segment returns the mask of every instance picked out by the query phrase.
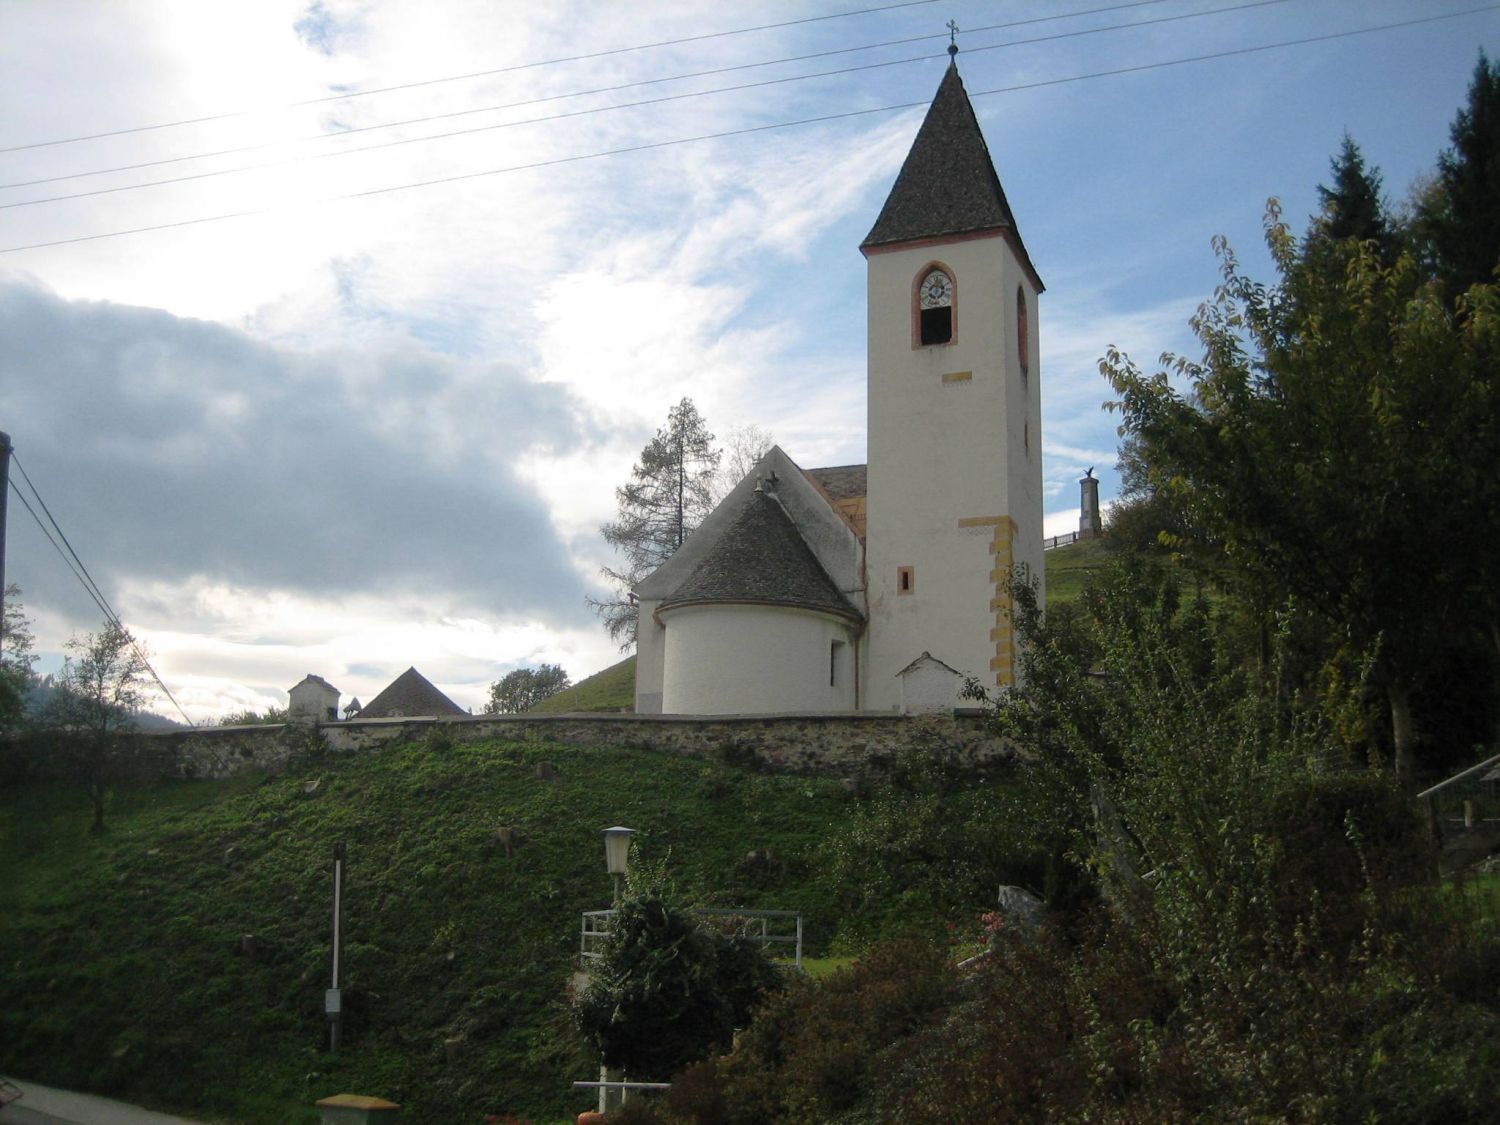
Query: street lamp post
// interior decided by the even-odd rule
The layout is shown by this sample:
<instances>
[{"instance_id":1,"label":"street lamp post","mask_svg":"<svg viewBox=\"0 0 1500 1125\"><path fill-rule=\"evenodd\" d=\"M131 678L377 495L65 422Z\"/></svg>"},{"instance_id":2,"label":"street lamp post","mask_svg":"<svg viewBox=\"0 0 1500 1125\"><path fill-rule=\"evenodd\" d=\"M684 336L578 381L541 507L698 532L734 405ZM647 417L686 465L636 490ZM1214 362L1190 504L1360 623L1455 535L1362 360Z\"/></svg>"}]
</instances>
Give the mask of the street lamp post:
<instances>
[{"instance_id":1,"label":"street lamp post","mask_svg":"<svg viewBox=\"0 0 1500 1125\"><path fill-rule=\"evenodd\" d=\"M621 901L623 880L628 868L630 842L635 830L620 825L603 830L607 871L612 876L614 884L613 906L618 909ZM623 1071L608 1069L601 1061L598 1112L603 1114L624 1104L623 1091L618 1087L609 1084L623 1081Z\"/></svg>"},{"instance_id":2,"label":"street lamp post","mask_svg":"<svg viewBox=\"0 0 1500 1125\"><path fill-rule=\"evenodd\" d=\"M623 879L628 869L630 840L635 831L622 825L604 829L605 851L607 869L614 881L614 906L618 907L621 897Z\"/></svg>"}]
</instances>

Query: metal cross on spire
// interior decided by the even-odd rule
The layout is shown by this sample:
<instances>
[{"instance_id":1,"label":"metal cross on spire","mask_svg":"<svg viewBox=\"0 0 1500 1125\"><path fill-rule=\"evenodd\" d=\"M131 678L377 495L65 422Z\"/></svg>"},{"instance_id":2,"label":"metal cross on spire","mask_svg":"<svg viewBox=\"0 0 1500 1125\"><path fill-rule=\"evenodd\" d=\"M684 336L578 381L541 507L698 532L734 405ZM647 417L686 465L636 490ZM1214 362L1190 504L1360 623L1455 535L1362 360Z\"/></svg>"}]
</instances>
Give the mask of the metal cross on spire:
<instances>
[{"instance_id":1,"label":"metal cross on spire","mask_svg":"<svg viewBox=\"0 0 1500 1125\"><path fill-rule=\"evenodd\" d=\"M959 50L956 44L956 34L960 29L955 20L951 19L945 24L950 32L950 45L947 50L950 58L954 58Z\"/></svg>"}]
</instances>

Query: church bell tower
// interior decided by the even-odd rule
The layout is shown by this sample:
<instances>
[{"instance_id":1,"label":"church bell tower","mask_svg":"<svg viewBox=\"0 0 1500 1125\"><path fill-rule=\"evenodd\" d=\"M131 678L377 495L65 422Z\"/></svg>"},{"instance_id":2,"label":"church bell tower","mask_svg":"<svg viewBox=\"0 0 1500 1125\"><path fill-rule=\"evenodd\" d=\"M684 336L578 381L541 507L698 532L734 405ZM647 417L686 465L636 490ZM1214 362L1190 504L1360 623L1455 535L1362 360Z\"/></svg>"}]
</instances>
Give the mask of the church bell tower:
<instances>
[{"instance_id":1,"label":"church bell tower","mask_svg":"<svg viewBox=\"0 0 1500 1125\"><path fill-rule=\"evenodd\" d=\"M868 371L868 453L866 577L870 614L863 707L880 710L902 707L902 673L925 654L952 670L955 695L963 676L972 676L993 690L1015 683L1016 657L1008 585L1013 567L1042 581L1041 427L1037 300L1044 287L1025 249L955 62L951 62L883 209L860 249L867 259Z\"/></svg>"}]
</instances>

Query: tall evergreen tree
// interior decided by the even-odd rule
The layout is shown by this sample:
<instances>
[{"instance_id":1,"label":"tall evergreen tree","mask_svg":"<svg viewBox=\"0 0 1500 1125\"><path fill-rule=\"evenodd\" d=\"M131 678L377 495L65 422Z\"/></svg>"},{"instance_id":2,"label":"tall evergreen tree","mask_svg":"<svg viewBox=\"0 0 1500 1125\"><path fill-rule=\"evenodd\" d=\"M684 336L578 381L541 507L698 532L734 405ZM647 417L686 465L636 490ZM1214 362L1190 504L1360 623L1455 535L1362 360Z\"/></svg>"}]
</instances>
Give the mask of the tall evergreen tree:
<instances>
[{"instance_id":1,"label":"tall evergreen tree","mask_svg":"<svg viewBox=\"0 0 1500 1125\"><path fill-rule=\"evenodd\" d=\"M1383 260L1389 262L1394 255L1395 244L1381 199L1382 180L1378 168L1368 167L1356 142L1345 132L1338 156L1331 159L1330 168L1333 178L1331 186L1317 186L1323 210L1312 222L1308 236L1309 249L1322 240L1342 240L1350 238L1377 243Z\"/></svg>"},{"instance_id":2,"label":"tall evergreen tree","mask_svg":"<svg viewBox=\"0 0 1500 1125\"><path fill-rule=\"evenodd\" d=\"M1500 64L1490 62L1482 50L1469 88L1467 105L1458 112L1450 131L1452 146L1439 157L1437 181L1417 199L1416 234L1430 268L1448 286L1450 297L1466 291L1472 284L1493 282L1500 259Z\"/></svg>"},{"instance_id":3,"label":"tall evergreen tree","mask_svg":"<svg viewBox=\"0 0 1500 1125\"><path fill-rule=\"evenodd\" d=\"M690 398L684 398L669 412L668 422L643 449L629 481L617 489L618 517L600 528L605 540L621 554L624 564L618 569L603 567L602 574L617 586L614 597L608 600L589 599L589 604L599 613L611 638L627 649L635 642L637 611L629 595L634 586L669 558L712 510L714 480L721 454L713 447L714 437Z\"/></svg>"}]
</instances>

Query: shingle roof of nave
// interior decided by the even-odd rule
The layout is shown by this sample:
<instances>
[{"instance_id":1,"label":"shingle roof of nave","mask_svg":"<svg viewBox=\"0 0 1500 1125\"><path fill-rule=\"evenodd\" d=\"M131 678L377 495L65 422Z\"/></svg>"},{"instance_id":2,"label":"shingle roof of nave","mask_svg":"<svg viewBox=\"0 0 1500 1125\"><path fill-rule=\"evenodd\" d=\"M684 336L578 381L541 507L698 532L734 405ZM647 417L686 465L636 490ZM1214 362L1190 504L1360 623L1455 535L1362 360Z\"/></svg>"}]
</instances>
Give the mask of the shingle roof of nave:
<instances>
[{"instance_id":1,"label":"shingle roof of nave","mask_svg":"<svg viewBox=\"0 0 1500 1125\"><path fill-rule=\"evenodd\" d=\"M780 502L770 493L750 492L736 514L693 572L660 604L662 610L689 603L716 602L783 605L822 610L858 620L863 616L843 595L817 559Z\"/></svg>"},{"instance_id":2,"label":"shingle roof of nave","mask_svg":"<svg viewBox=\"0 0 1500 1125\"><path fill-rule=\"evenodd\" d=\"M838 466L804 470L805 474L810 477L835 501L858 498L867 495L867 466L863 464Z\"/></svg>"}]
</instances>

